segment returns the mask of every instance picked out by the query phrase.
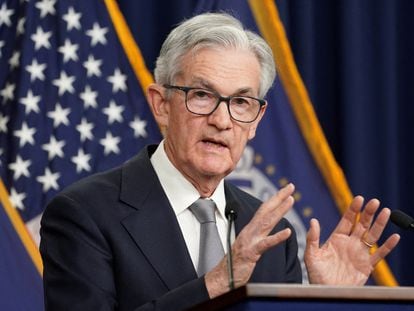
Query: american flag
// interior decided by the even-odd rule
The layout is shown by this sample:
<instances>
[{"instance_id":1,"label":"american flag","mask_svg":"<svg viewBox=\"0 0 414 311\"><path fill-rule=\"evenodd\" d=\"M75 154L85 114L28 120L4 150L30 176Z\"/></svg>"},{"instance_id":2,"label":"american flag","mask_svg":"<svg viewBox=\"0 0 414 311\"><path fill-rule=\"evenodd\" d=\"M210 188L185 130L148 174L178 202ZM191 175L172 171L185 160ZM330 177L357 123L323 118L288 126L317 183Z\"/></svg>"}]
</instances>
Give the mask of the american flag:
<instances>
[{"instance_id":1,"label":"american flag","mask_svg":"<svg viewBox=\"0 0 414 311\"><path fill-rule=\"evenodd\" d=\"M64 187L85 176L118 165L134 155L146 144L159 140L159 134L144 95L120 44L104 2L100 0L68 0L64 1L50 0L22 0L6 1L2 0L0 7L0 175L8 190L11 203L18 210L24 222L37 221L48 201Z\"/></svg>"}]
</instances>

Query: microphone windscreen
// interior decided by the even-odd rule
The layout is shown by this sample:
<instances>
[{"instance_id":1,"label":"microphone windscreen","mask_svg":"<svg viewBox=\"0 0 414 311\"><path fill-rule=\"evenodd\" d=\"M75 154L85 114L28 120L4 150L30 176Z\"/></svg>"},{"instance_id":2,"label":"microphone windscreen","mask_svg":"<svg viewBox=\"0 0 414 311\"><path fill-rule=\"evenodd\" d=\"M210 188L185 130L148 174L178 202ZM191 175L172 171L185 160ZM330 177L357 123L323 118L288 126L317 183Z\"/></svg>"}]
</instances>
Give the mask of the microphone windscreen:
<instances>
[{"instance_id":1,"label":"microphone windscreen","mask_svg":"<svg viewBox=\"0 0 414 311\"><path fill-rule=\"evenodd\" d=\"M407 229L412 228L414 221L414 219L410 216L399 210L393 210L390 217L391 221L398 226L404 229Z\"/></svg>"},{"instance_id":2,"label":"microphone windscreen","mask_svg":"<svg viewBox=\"0 0 414 311\"><path fill-rule=\"evenodd\" d=\"M231 214L232 217L234 221L237 217L237 213L235 209L238 207L238 203L234 201L231 201L227 203L225 209L225 216L228 220Z\"/></svg>"}]
</instances>

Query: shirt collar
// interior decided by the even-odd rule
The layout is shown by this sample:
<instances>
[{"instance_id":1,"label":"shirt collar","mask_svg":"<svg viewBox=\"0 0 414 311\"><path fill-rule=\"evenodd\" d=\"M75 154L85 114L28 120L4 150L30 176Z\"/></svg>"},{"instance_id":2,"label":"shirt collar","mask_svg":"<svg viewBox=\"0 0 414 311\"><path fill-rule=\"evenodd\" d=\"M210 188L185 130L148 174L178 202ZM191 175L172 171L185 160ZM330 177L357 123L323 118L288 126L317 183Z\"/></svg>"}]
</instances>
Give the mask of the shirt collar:
<instances>
[{"instance_id":1,"label":"shirt collar","mask_svg":"<svg viewBox=\"0 0 414 311\"><path fill-rule=\"evenodd\" d=\"M162 187L176 215L180 214L199 198L200 196L197 190L181 173L170 161L164 149L164 139L153 154L150 160L159 179ZM226 204L224 188L224 181L221 180L216 189L210 198L215 202L220 215L225 220L225 206Z\"/></svg>"}]
</instances>

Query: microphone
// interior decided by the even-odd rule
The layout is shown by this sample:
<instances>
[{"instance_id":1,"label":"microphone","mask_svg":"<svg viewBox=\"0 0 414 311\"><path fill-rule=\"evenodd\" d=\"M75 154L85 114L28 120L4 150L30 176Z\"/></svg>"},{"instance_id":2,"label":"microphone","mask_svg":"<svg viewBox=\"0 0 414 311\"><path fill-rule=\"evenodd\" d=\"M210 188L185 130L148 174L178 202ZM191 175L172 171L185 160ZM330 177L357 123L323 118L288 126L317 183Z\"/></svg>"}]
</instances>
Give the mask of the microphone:
<instances>
[{"instance_id":1,"label":"microphone","mask_svg":"<svg viewBox=\"0 0 414 311\"><path fill-rule=\"evenodd\" d=\"M393 210L391 213L390 218L392 222L401 228L406 229L414 229L414 219L410 216L406 214L400 210Z\"/></svg>"},{"instance_id":2,"label":"microphone","mask_svg":"<svg viewBox=\"0 0 414 311\"><path fill-rule=\"evenodd\" d=\"M234 285L233 264L232 254L231 249L231 232L234 225L234 222L237 217L237 213L232 206L233 206L233 204L229 204L230 202L226 205L225 212L225 217L226 217L228 221L227 236L227 265L229 277L229 286L231 291L235 288Z\"/></svg>"}]
</instances>

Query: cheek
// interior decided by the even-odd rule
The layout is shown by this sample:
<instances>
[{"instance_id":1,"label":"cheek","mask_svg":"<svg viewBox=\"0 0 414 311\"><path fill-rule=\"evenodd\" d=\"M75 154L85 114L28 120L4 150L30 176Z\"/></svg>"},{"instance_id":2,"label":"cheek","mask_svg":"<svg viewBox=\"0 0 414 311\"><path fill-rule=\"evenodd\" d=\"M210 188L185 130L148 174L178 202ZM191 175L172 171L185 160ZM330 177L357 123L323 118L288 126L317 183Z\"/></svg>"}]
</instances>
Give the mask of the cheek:
<instances>
[{"instance_id":1,"label":"cheek","mask_svg":"<svg viewBox=\"0 0 414 311\"><path fill-rule=\"evenodd\" d=\"M236 166L243 154L245 145L240 145L236 147L235 148L232 153L232 162L234 166Z\"/></svg>"},{"instance_id":2,"label":"cheek","mask_svg":"<svg viewBox=\"0 0 414 311\"><path fill-rule=\"evenodd\" d=\"M182 114L170 119L170 125L168 135L171 141L175 141L177 146L182 146L180 152L189 151L190 147L197 139L199 135L199 131L202 127L196 119L185 117L184 118Z\"/></svg>"},{"instance_id":3,"label":"cheek","mask_svg":"<svg viewBox=\"0 0 414 311\"><path fill-rule=\"evenodd\" d=\"M241 128L235 133L234 142L232 148L231 157L232 155L232 159L236 164L242 156L243 152L247 143L250 138L250 130L247 128Z\"/></svg>"}]
</instances>

